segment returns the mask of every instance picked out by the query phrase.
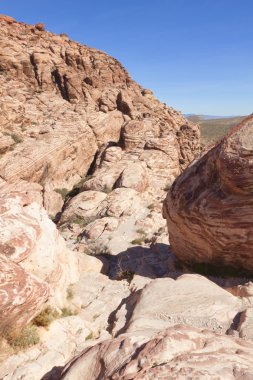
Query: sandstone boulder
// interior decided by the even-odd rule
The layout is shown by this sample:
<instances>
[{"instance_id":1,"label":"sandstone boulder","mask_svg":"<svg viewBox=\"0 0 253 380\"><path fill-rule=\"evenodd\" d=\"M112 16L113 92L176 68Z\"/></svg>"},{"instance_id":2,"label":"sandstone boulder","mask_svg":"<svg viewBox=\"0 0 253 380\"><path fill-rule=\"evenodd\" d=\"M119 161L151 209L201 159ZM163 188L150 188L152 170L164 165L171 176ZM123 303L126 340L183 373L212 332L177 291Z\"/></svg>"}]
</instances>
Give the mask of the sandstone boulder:
<instances>
[{"instance_id":1,"label":"sandstone boulder","mask_svg":"<svg viewBox=\"0 0 253 380\"><path fill-rule=\"evenodd\" d=\"M69 284L78 280L79 271L78 256L66 248L65 242L57 230L55 225L48 217L44 209L38 204L30 200L28 196L23 193L11 193L8 195L0 197L0 238L1 260L3 267L1 286L8 297L3 296L1 300L1 308L5 307L9 313L7 319L3 317L5 321L13 319L13 315L19 314L15 323L19 325L18 318L20 318L23 324L37 314L41 305L49 298L56 308L64 306L66 298L66 290ZM27 308L27 314L22 315L19 304L25 309ZM12 302L13 311L9 310L6 304ZM33 311L29 311L31 307Z\"/></svg>"},{"instance_id":2,"label":"sandstone boulder","mask_svg":"<svg viewBox=\"0 0 253 380\"><path fill-rule=\"evenodd\" d=\"M253 207L252 203L253 185L252 179L253 167L252 161L253 127L253 116L247 118L217 145L197 161L191 165L177 178L168 194L164 204L164 215L167 220L171 246L178 258L187 263L207 263L217 266L230 266L240 270L253 271Z\"/></svg>"}]
</instances>

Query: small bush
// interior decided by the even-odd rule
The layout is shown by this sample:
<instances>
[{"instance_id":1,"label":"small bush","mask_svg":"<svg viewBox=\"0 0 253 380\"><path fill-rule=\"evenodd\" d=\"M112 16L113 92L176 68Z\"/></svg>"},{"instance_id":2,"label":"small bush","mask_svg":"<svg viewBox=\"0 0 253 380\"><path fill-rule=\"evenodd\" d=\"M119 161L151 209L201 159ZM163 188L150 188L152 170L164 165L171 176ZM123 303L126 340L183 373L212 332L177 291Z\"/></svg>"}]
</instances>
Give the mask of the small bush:
<instances>
[{"instance_id":1,"label":"small bush","mask_svg":"<svg viewBox=\"0 0 253 380\"><path fill-rule=\"evenodd\" d=\"M62 318L64 318L70 316L74 316L78 314L77 311L73 311L73 310L67 307L65 307L61 309L61 313L62 312L60 316Z\"/></svg>"},{"instance_id":2,"label":"small bush","mask_svg":"<svg viewBox=\"0 0 253 380\"><path fill-rule=\"evenodd\" d=\"M37 326L48 327L52 322L54 320L58 318L59 318L59 314L55 309L50 306L47 306L44 310L40 311L42 312L36 316L33 320L33 324L34 324Z\"/></svg>"},{"instance_id":3,"label":"small bush","mask_svg":"<svg viewBox=\"0 0 253 380\"><path fill-rule=\"evenodd\" d=\"M12 139L13 139L16 144L21 143L23 141L21 137L16 134L11 134Z\"/></svg>"},{"instance_id":4,"label":"small bush","mask_svg":"<svg viewBox=\"0 0 253 380\"><path fill-rule=\"evenodd\" d=\"M69 192L69 190L65 188L61 188L61 189L59 188L54 189L55 192L61 195L63 200L65 200Z\"/></svg>"},{"instance_id":5,"label":"small bush","mask_svg":"<svg viewBox=\"0 0 253 380\"><path fill-rule=\"evenodd\" d=\"M164 188L164 191L169 191L171 188L172 184L171 183L167 183Z\"/></svg>"},{"instance_id":6,"label":"small bush","mask_svg":"<svg viewBox=\"0 0 253 380\"><path fill-rule=\"evenodd\" d=\"M73 290L69 287L67 289L67 300L69 300L69 301L73 299L74 295L74 294Z\"/></svg>"},{"instance_id":7,"label":"small bush","mask_svg":"<svg viewBox=\"0 0 253 380\"><path fill-rule=\"evenodd\" d=\"M130 284L133 278L135 273L133 271L129 270L119 270L119 271L116 276L117 280L123 280L123 279L127 280L129 284Z\"/></svg>"},{"instance_id":8,"label":"small bush","mask_svg":"<svg viewBox=\"0 0 253 380\"><path fill-rule=\"evenodd\" d=\"M92 175L88 175L82 178L81 179L74 187L74 188L79 189L83 186L85 182L86 182L92 178Z\"/></svg>"},{"instance_id":9,"label":"small bush","mask_svg":"<svg viewBox=\"0 0 253 380\"><path fill-rule=\"evenodd\" d=\"M107 245L106 245L102 243L95 242L95 243L90 244L88 249L87 254L93 256L102 256L107 257L111 256L111 254L110 250Z\"/></svg>"},{"instance_id":10,"label":"small bush","mask_svg":"<svg viewBox=\"0 0 253 380\"><path fill-rule=\"evenodd\" d=\"M85 341L89 340L93 339L93 332L90 332L90 334L86 336L85 340L87 340Z\"/></svg>"},{"instance_id":11,"label":"small bush","mask_svg":"<svg viewBox=\"0 0 253 380\"><path fill-rule=\"evenodd\" d=\"M112 192L112 188L108 187L109 186L105 186L100 190L103 192L107 194L111 193Z\"/></svg>"},{"instance_id":12,"label":"small bush","mask_svg":"<svg viewBox=\"0 0 253 380\"><path fill-rule=\"evenodd\" d=\"M146 235L145 231L142 229L138 229L136 232L141 235Z\"/></svg>"},{"instance_id":13,"label":"small bush","mask_svg":"<svg viewBox=\"0 0 253 380\"><path fill-rule=\"evenodd\" d=\"M69 221L69 223L73 224L77 224L81 226L81 227L85 227L89 224L96 220L96 216L84 217L82 217L78 215L74 215Z\"/></svg>"},{"instance_id":14,"label":"small bush","mask_svg":"<svg viewBox=\"0 0 253 380\"><path fill-rule=\"evenodd\" d=\"M38 332L35 326L31 325L27 325L18 335L7 334L6 338L8 342L13 348L18 349L24 349L32 346L38 343L39 343L40 340Z\"/></svg>"},{"instance_id":15,"label":"small bush","mask_svg":"<svg viewBox=\"0 0 253 380\"><path fill-rule=\"evenodd\" d=\"M154 206L153 202L152 204L150 204L146 207L150 210L153 211L155 206Z\"/></svg>"}]
</instances>

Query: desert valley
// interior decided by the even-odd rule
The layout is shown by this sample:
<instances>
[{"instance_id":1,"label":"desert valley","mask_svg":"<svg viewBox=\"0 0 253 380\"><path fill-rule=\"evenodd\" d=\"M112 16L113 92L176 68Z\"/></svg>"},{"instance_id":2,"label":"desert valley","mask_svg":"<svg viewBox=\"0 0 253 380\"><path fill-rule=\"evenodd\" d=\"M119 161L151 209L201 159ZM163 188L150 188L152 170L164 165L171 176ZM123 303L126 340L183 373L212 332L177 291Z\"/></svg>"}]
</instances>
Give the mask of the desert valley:
<instances>
[{"instance_id":1,"label":"desert valley","mask_svg":"<svg viewBox=\"0 0 253 380\"><path fill-rule=\"evenodd\" d=\"M202 130L197 120L190 120L155 97L151 89L145 89L133 80L119 61L101 51L73 41L65 34L57 35L47 31L43 23L31 25L1 14L0 19L0 345L0 380L136 380L147 379L253 380L253 162L253 116L242 117L215 138Z\"/></svg>"}]
</instances>

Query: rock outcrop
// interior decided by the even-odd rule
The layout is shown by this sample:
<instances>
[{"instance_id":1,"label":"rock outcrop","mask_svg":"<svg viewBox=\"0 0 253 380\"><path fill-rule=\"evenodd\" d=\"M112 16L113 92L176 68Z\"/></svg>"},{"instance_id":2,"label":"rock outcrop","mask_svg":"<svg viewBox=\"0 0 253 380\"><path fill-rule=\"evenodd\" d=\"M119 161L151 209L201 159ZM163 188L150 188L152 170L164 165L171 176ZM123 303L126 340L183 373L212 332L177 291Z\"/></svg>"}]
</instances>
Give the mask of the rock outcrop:
<instances>
[{"instance_id":1,"label":"rock outcrop","mask_svg":"<svg viewBox=\"0 0 253 380\"><path fill-rule=\"evenodd\" d=\"M68 250L65 242L57 230L55 225L48 217L45 210L38 204L30 200L26 193L10 193L9 196L0 196L0 261L1 265L0 302L1 311L0 316L0 335L7 327L11 330L23 328L41 309L43 304L48 300L56 307L60 308L65 306L68 286L78 280L80 271L101 270L102 263L98 269L96 258L81 256Z\"/></svg>"},{"instance_id":2,"label":"rock outcrop","mask_svg":"<svg viewBox=\"0 0 253 380\"><path fill-rule=\"evenodd\" d=\"M0 148L0 191L5 193L9 183L18 184L21 180L39 183L43 189L44 206L54 216L63 206L62 193L70 190L87 174L97 154L105 151L105 147L116 146L113 160L117 151L120 156L115 163L114 174L107 185L114 186L117 180L119 186L132 188L140 192L146 188L148 179L146 172L151 174L151 181L157 188L157 183L171 181L189 164L198 150L199 142L199 130L179 113L158 101L149 90L145 90L133 81L118 61L102 52L72 41L65 35L58 36L44 30L44 24L28 25L18 22L8 17L0 16L0 69L1 123ZM136 177L129 182L128 174L130 161L136 161ZM105 179L97 185L95 190L104 185ZM101 177L105 174L101 168ZM107 158L112 153L106 152Z\"/></svg>"},{"instance_id":3,"label":"rock outcrop","mask_svg":"<svg viewBox=\"0 0 253 380\"><path fill-rule=\"evenodd\" d=\"M173 379L177 380L192 379L251 379L253 374L253 343L227 336L219 335L207 330L202 330L187 326L178 325L162 331L149 338L132 334L122 335L116 339L106 341L86 349L65 367L59 379L63 380L89 380L108 379L123 380L132 379L136 380L151 379Z\"/></svg>"},{"instance_id":4,"label":"rock outcrop","mask_svg":"<svg viewBox=\"0 0 253 380\"><path fill-rule=\"evenodd\" d=\"M187 263L207 263L217 266L230 266L239 270L253 271L253 205L252 201L253 189L252 175L253 171L253 115L248 117L236 127L217 145L196 162L191 165L177 178L168 194L164 204L164 215L167 221L171 247L178 258Z\"/></svg>"}]
</instances>

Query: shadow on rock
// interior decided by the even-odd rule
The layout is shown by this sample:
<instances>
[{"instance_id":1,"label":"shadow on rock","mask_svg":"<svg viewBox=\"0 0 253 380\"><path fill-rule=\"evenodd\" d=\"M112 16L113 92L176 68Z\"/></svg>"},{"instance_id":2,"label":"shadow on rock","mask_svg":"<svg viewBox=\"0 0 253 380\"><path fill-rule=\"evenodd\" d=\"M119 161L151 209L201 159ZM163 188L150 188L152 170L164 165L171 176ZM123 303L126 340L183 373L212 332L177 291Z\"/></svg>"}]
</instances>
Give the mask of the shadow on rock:
<instances>
[{"instance_id":1,"label":"shadow on rock","mask_svg":"<svg viewBox=\"0 0 253 380\"><path fill-rule=\"evenodd\" d=\"M175 257L170 250L170 246L162 243L158 243L153 245L149 248L147 247L137 246L129 248L125 251L112 258L110 265L109 274L108 272L110 278L115 280L124 278L124 273L126 278L132 274L132 275L136 274L144 277L148 277L153 279L166 276L170 272L175 272Z\"/></svg>"}]
</instances>

